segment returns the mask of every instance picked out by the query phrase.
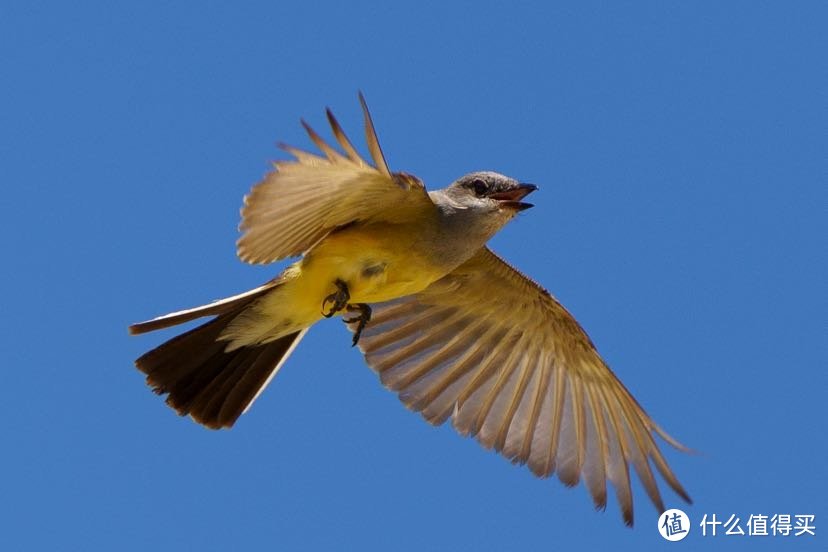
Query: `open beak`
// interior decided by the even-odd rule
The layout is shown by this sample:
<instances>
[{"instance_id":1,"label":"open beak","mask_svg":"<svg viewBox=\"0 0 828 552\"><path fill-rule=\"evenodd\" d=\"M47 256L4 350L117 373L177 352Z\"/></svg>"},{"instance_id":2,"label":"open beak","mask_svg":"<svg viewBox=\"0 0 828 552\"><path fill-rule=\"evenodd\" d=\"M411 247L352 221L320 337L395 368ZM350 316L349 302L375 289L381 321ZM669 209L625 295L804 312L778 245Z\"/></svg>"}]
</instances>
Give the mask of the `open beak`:
<instances>
[{"instance_id":1,"label":"open beak","mask_svg":"<svg viewBox=\"0 0 828 552\"><path fill-rule=\"evenodd\" d=\"M533 207L533 204L519 201L539 188L535 184L522 183L510 190L490 194L488 197L499 201L504 207L508 207L520 211Z\"/></svg>"}]
</instances>

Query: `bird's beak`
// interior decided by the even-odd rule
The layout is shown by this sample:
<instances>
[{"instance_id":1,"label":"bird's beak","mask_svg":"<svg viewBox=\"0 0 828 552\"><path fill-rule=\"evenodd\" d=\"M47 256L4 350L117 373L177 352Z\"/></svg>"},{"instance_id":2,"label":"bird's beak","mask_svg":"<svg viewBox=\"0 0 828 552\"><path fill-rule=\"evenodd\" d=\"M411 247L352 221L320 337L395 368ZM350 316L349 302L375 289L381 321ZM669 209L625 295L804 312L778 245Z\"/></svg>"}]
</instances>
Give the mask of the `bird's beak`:
<instances>
[{"instance_id":1,"label":"bird's beak","mask_svg":"<svg viewBox=\"0 0 828 552\"><path fill-rule=\"evenodd\" d=\"M535 184L522 183L510 190L493 193L487 197L500 201L502 206L511 208L520 211L533 207L533 204L519 201L539 188Z\"/></svg>"}]
</instances>

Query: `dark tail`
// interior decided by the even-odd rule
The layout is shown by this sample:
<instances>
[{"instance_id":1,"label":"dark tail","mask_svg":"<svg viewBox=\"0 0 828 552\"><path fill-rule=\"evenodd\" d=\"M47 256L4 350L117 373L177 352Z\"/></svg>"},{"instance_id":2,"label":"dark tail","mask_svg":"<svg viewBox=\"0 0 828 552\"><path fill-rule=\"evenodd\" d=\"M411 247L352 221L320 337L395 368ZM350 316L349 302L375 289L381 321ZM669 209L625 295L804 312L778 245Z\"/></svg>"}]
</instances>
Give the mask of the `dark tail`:
<instances>
[{"instance_id":1,"label":"dark tail","mask_svg":"<svg viewBox=\"0 0 828 552\"><path fill-rule=\"evenodd\" d=\"M275 374L298 343L307 330L302 330L258 346L244 347L226 352L227 342L217 340L222 331L241 311L257 297L271 288L267 287L219 303L168 316L148 322L134 325L129 329L133 333L139 333L173 325L205 315L219 315L211 321L171 339L137 359L136 366L147 375L147 382L157 394L167 394L166 403L182 415L189 415L197 422L214 429L232 426L241 414L245 412Z\"/></svg>"}]
</instances>

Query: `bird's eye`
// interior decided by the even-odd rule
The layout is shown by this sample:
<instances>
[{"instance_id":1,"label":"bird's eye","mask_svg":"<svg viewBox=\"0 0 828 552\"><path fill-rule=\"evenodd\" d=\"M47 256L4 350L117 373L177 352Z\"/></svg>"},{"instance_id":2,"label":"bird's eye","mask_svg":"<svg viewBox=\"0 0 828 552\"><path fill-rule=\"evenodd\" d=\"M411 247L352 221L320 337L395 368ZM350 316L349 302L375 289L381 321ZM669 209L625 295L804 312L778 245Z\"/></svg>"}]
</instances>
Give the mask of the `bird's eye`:
<instances>
[{"instance_id":1,"label":"bird's eye","mask_svg":"<svg viewBox=\"0 0 828 552\"><path fill-rule=\"evenodd\" d=\"M471 186L478 197L484 196L488 190L488 187L484 181L480 179L476 179L472 181Z\"/></svg>"}]
</instances>

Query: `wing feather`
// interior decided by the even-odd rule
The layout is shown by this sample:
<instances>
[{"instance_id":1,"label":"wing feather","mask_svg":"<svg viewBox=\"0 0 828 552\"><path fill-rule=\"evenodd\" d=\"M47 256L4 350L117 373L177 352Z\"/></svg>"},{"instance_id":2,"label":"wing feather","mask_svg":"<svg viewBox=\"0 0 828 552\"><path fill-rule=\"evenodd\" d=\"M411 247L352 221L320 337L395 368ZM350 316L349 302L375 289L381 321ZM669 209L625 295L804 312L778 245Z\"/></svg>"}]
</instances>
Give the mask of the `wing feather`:
<instances>
[{"instance_id":1,"label":"wing feather","mask_svg":"<svg viewBox=\"0 0 828 552\"><path fill-rule=\"evenodd\" d=\"M328 160L332 163L338 163L344 161L343 156L325 142L304 119L300 119L300 122L315 145L323 152L324 152Z\"/></svg>"},{"instance_id":2,"label":"wing feather","mask_svg":"<svg viewBox=\"0 0 828 552\"><path fill-rule=\"evenodd\" d=\"M542 465L529 465L535 474L542 477L547 477L555 470L555 460L559 442L564 414L565 398L567 379L564 370L554 360L550 368L553 372L554 378L554 385L552 394L550 395L551 405L551 419L547 427L549 434L548 447L543 458L544 460Z\"/></svg>"},{"instance_id":3,"label":"wing feather","mask_svg":"<svg viewBox=\"0 0 828 552\"><path fill-rule=\"evenodd\" d=\"M522 356L516 347L506 354L505 359L499 368L499 373L493 386L489 391L478 412L472 427L472 433L477 435L478 440L487 448L491 448L494 444L494 436L492 432L492 424L496 424L496 420L509 392L510 386L509 382L513 381L515 362Z\"/></svg>"},{"instance_id":4,"label":"wing feather","mask_svg":"<svg viewBox=\"0 0 828 552\"><path fill-rule=\"evenodd\" d=\"M445 366L440 377L422 396L411 408L418 411L424 408L442 394L459 379L476 369L480 364L487 352L484 348L478 345L472 345L453 365ZM480 342L499 342L501 337L506 333L503 328L498 331L489 331L480 337ZM454 400L459 400L459 394Z\"/></svg>"},{"instance_id":5,"label":"wing feather","mask_svg":"<svg viewBox=\"0 0 828 552\"><path fill-rule=\"evenodd\" d=\"M555 472L559 480L568 487L576 485L580 478L580 473L575 471L575 460L578 444L575 440L575 405L574 396L576 392L574 379L567 377L567 387L564 396L558 444L554 452L554 460Z\"/></svg>"},{"instance_id":6,"label":"wing feather","mask_svg":"<svg viewBox=\"0 0 828 552\"><path fill-rule=\"evenodd\" d=\"M524 355L519 361L519 366L516 367L517 377L515 388L512 395L509 399L508 404L505 408L494 438L494 449L499 452L503 451L505 456L511 456L503 450L506 443L507 436L517 411L530 380L533 372L529 359Z\"/></svg>"},{"instance_id":7,"label":"wing feather","mask_svg":"<svg viewBox=\"0 0 828 552\"><path fill-rule=\"evenodd\" d=\"M607 502L607 489L606 485L607 473L606 468L609 454L607 440L607 433L600 403L595 390L590 382L586 382L586 389L589 406L589 419L592 429L589 440L587 454L585 464L584 479L597 509L605 510Z\"/></svg>"},{"instance_id":8,"label":"wing feather","mask_svg":"<svg viewBox=\"0 0 828 552\"><path fill-rule=\"evenodd\" d=\"M363 94L359 92L359 99L363 112L366 138L370 153L378 171L384 175L390 177L391 175L380 146L372 119Z\"/></svg>"},{"instance_id":9,"label":"wing feather","mask_svg":"<svg viewBox=\"0 0 828 552\"><path fill-rule=\"evenodd\" d=\"M632 526L633 522L633 503L629 473L628 456L629 458L628 448L625 441L625 433L619 422L617 413L612 407L612 400L606 389L601 387L600 391L603 404L603 410L607 426L613 430L608 435L610 439L610 450L613 451L609 478L613 482L623 519L627 525Z\"/></svg>"},{"instance_id":10,"label":"wing feather","mask_svg":"<svg viewBox=\"0 0 828 552\"><path fill-rule=\"evenodd\" d=\"M532 398L532 409L527 422L527 430L524 436L520 452L518 454L522 463L528 462L530 457L532 444L540 416L544 398L547 392L550 379L550 370L540 369L535 371L539 374L540 380L535 390L535 394ZM541 358L538 365L543 366Z\"/></svg>"},{"instance_id":11,"label":"wing feather","mask_svg":"<svg viewBox=\"0 0 828 552\"><path fill-rule=\"evenodd\" d=\"M633 524L633 502L630 473L631 465L653 504L663 511L663 503L650 462L678 495L690 502L655 441L655 433L681 450L686 450L656 425L601 359L592 343L573 317L546 291L485 249L419 294L373 306L373 315L359 343L369 365L378 372L384 385L397 392L406 406L421 413L430 423L439 424L451 418L457 432L473 436L485 447L495 449L513 462L523 464L540 477L555 475L568 487L583 481L596 507L603 510L607 503L607 481L613 486L624 521Z\"/></svg>"},{"instance_id":12,"label":"wing feather","mask_svg":"<svg viewBox=\"0 0 828 552\"><path fill-rule=\"evenodd\" d=\"M505 348L498 350L494 350L476 367L476 371L469 383L459 394L453 417L453 424L456 430L463 435L476 435L479 429L478 418L481 410L492 389L498 381L496 374L502 367L510 349ZM503 343L511 343L518 330L512 328Z\"/></svg>"},{"instance_id":13,"label":"wing feather","mask_svg":"<svg viewBox=\"0 0 828 552\"><path fill-rule=\"evenodd\" d=\"M534 429L531 411L535 409L538 392L538 388L542 383L542 378L545 371L537 369L536 359L531 358L532 352L527 351L527 359L524 372L525 384L515 397L515 408L508 427L501 428L502 434L500 438L503 443L502 454L514 463L523 464L526 460L523 454L523 446L526 441L527 435L531 435Z\"/></svg>"},{"instance_id":14,"label":"wing feather","mask_svg":"<svg viewBox=\"0 0 828 552\"><path fill-rule=\"evenodd\" d=\"M311 140L325 156L321 156L281 143L281 148L294 157L293 161L276 161L273 170L254 186L246 197L241 212L242 218L239 228L242 234L237 243L237 253L243 261L251 263L268 263L284 258L303 254L330 232L338 228L358 221L367 222L389 221L399 223L420 219L436 209L420 180L408 175L390 173L363 98L360 94L360 102L364 111L366 138L375 167L360 156L330 111L326 111L335 139L345 152L345 156L330 145L305 121L300 121Z\"/></svg>"},{"instance_id":15,"label":"wing feather","mask_svg":"<svg viewBox=\"0 0 828 552\"><path fill-rule=\"evenodd\" d=\"M343 149L350 160L355 163L360 164L365 163L350 141L339 123L329 108L326 108L326 114L330 125L338 142Z\"/></svg>"}]
</instances>

